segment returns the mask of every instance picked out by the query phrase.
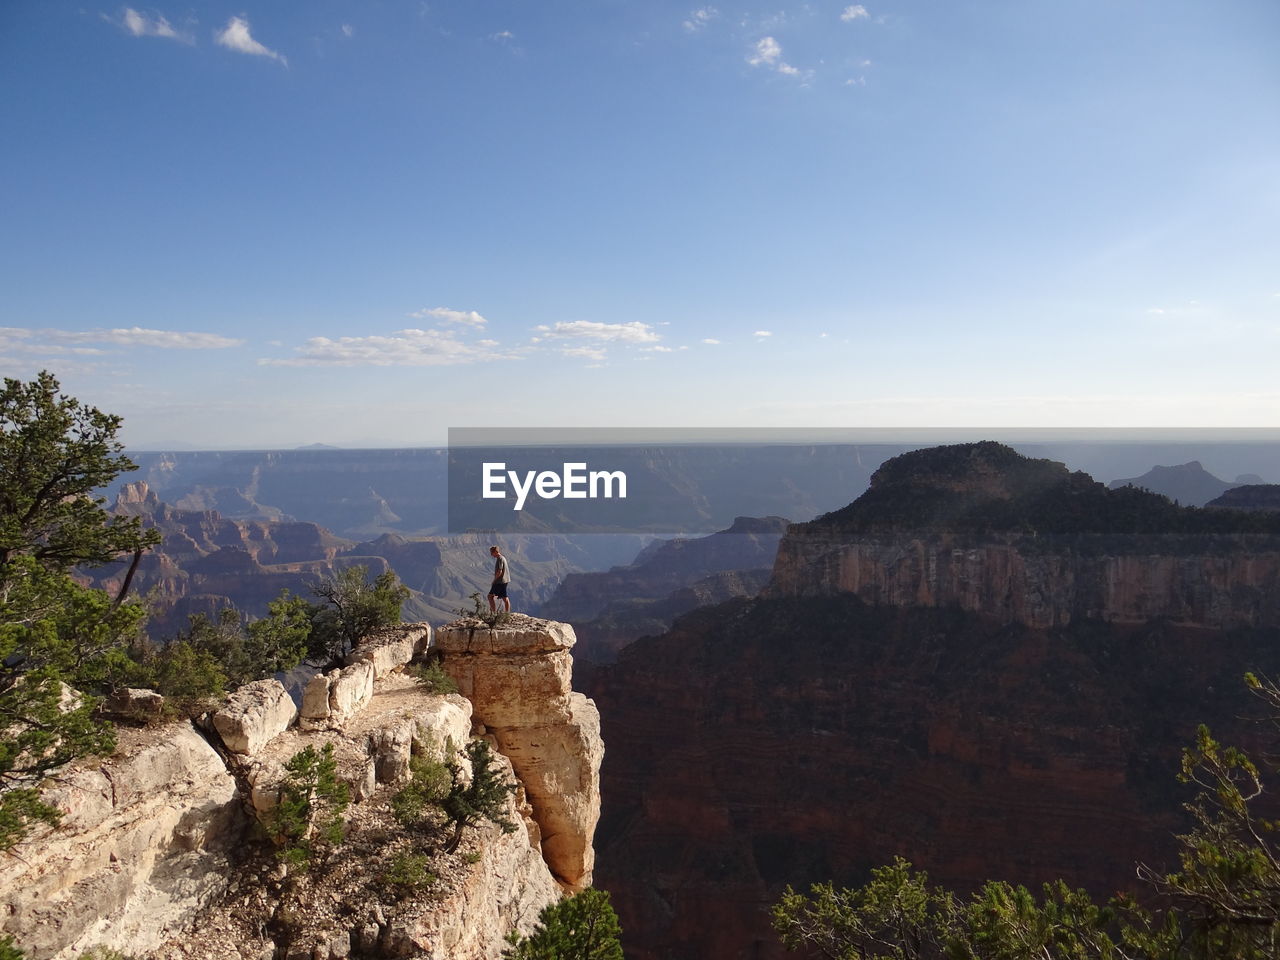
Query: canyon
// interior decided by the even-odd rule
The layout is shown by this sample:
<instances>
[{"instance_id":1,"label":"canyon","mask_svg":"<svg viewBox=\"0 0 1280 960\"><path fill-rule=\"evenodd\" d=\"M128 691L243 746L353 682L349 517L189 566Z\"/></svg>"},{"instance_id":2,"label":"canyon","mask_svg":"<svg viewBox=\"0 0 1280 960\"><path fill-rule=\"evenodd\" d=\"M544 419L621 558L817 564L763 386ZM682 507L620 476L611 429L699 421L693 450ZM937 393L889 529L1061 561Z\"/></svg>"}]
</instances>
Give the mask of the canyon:
<instances>
[{"instance_id":1,"label":"canyon","mask_svg":"<svg viewBox=\"0 0 1280 960\"><path fill-rule=\"evenodd\" d=\"M1249 720L1244 672L1280 669L1280 607L1276 606L1280 529L1262 514L1185 510L1142 490L1111 490L1054 462L1030 460L998 445L976 443L913 453L885 462L857 502L787 530L763 593L688 613L664 634L637 640L586 678L612 735L602 775L605 806L598 838L597 882L613 893L631 960L782 957L769 926L768 908L787 884L861 883L872 867L904 855L937 881L965 891L990 878L1034 885L1060 877L1102 896L1136 888L1135 865L1169 868L1189 791L1175 781L1180 753L1203 721L1226 741L1258 748L1264 731Z\"/></svg>"}]
</instances>

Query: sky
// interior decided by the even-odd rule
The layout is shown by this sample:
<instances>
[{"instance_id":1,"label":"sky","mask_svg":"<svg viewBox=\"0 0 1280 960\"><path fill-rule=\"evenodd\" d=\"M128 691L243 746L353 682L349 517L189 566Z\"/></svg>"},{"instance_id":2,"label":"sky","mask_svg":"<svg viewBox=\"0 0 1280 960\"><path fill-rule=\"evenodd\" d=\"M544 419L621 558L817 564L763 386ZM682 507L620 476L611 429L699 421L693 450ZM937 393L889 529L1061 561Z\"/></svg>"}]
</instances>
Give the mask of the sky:
<instances>
[{"instance_id":1,"label":"sky","mask_svg":"<svg viewBox=\"0 0 1280 960\"><path fill-rule=\"evenodd\" d=\"M789 427L1280 427L1280 6L1272 0L1078 0L919 0L703 5L655 0L345 0L201 2L134 6L5 0L0 18L0 374L25 380L48 368L75 397L124 417L127 443L211 448L441 444L449 427L680 426Z\"/></svg>"}]
</instances>

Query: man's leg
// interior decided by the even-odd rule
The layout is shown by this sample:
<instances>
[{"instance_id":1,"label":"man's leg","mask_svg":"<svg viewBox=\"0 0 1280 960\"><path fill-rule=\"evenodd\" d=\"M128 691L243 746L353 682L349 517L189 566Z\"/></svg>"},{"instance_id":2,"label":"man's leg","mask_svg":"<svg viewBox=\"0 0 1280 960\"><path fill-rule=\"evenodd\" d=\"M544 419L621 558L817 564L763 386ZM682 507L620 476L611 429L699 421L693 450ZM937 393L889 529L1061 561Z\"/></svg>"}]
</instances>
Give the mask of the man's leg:
<instances>
[{"instance_id":1,"label":"man's leg","mask_svg":"<svg viewBox=\"0 0 1280 960\"><path fill-rule=\"evenodd\" d=\"M488 600L489 608L491 612L496 612L495 599L495 594L491 593L488 596Z\"/></svg>"},{"instance_id":2,"label":"man's leg","mask_svg":"<svg viewBox=\"0 0 1280 960\"><path fill-rule=\"evenodd\" d=\"M511 609L511 605L509 597L504 597L503 601L505 605L505 612L509 613Z\"/></svg>"}]
</instances>

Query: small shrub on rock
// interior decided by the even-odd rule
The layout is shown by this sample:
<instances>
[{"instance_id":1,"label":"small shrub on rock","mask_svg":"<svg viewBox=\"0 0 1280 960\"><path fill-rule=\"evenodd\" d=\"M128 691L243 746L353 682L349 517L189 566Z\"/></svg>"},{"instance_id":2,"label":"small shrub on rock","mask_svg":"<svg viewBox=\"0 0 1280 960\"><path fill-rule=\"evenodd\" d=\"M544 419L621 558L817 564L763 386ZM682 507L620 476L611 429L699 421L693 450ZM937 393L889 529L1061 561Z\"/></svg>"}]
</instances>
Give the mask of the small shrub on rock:
<instances>
[{"instance_id":1,"label":"small shrub on rock","mask_svg":"<svg viewBox=\"0 0 1280 960\"><path fill-rule=\"evenodd\" d=\"M430 861L426 855L401 852L394 857L382 877L384 883L407 892L421 890L436 882L437 876L428 869Z\"/></svg>"},{"instance_id":2,"label":"small shrub on rock","mask_svg":"<svg viewBox=\"0 0 1280 960\"><path fill-rule=\"evenodd\" d=\"M406 668L406 672L415 678L428 692L438 694L447 694L459 692L456 682L444 671L438 659L426 664L413 664Z\"/></svg>"},{"instance_id":3,"label":"small shrub on rock","mask_svg":"<svg viewBox=\"0 0 1280 960\"><path fill-rule=\"evenodd\" d=\"M333 744L326 744L320 752L310 746L294 755L285 766L287 773L274 821L281 858L292 867L305 867L324 863L345 837L345 812L351 800L348 786L338 779Z\"/></svg>"}]
</instances>

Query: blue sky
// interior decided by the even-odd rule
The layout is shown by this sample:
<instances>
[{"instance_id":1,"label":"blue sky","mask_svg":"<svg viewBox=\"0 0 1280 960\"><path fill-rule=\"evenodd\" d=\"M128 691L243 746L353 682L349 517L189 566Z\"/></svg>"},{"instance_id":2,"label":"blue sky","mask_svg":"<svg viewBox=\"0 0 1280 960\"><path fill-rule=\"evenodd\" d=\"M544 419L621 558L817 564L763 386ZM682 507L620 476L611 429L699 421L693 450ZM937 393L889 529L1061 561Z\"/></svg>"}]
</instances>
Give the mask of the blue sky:
<instances>
[{"instance_id":1,"label":"blue sky","mask_svg":"<svg viewBox=\"0 0 1280 960\"><path fill-rule=\"evenodd\" d=\"M79 397L125 417L129 442L225 446L442 442L447 426L1277 426L1280 416L1280 6L1271 0L1220 3L1014 0L779 4L526 0L109 5L13 0L0 6L0 370L23 379L48 367Z\"/></svg>"}]
</instances>

